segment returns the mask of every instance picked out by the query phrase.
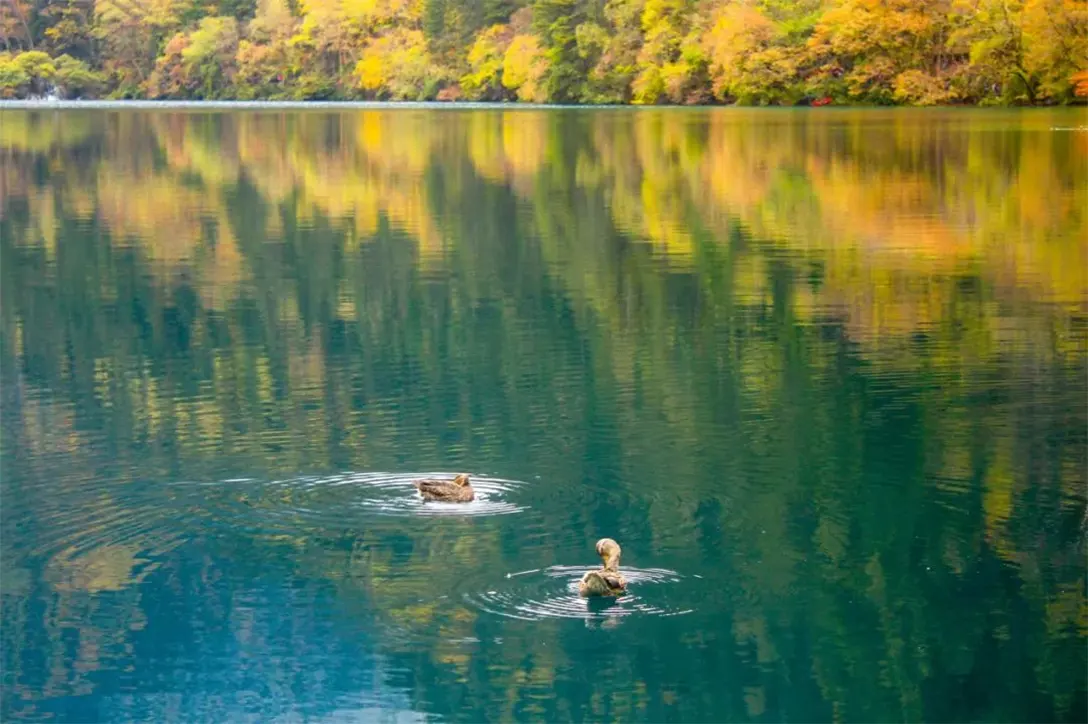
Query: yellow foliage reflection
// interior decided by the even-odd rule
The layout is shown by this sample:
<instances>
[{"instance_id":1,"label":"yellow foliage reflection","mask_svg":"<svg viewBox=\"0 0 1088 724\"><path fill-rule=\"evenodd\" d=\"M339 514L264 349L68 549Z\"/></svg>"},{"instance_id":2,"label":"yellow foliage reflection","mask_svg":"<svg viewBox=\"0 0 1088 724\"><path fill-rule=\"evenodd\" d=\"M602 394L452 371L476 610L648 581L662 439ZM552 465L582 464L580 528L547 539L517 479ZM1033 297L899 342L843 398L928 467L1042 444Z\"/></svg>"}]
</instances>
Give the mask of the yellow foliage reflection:
<instances>
[{"instance_id":1,"label":"yellow foliage reflection","mask_svg":"<svg viewBox=\"0 0 1088 724\"><path fill-rule=\"evenodd\" d=\"M938 575L969 583L980 559L997 560L1034 591L1046 628L1084 634L1088 609L1066 561L1055 576L1040 574L1043 547L1028 539L1065 540L1039 516L1044 493L1064 515L1083 505L1082 408L1042 451L1028 445L1053 432L1027 429L1036 397L1065 405L1061 386L1088 363L1088 167L1088 134L1060 132L1075 112L699 110L365 110L349 112L83 113L64 131L48 113L6 113L0 129L0 224L15 271L5 276L4 347L17 363L9 388L21 395L15 448L30 459L66 460L111 429L122 464L189 462L237 455L266 471L367 468L373 460L502 454L522 441L574 480L592 444L616 448L615 476L633 482L658 474L684 481L717 476L737 489L645 495L635 507L645 543L653 551L705 545L727 562L741 599L717 602L733 645L764 673L795 656L781 604L803 587L812 596L812 672L836 717L862 718L848 707L862 666L896 695L909 718L923 718L922 697L933 601L906 585ZM411 550L411 566L374 530L333 541L293 518L288 529L252 536L255 549L286 548L308 573L333 581L347 610L358 599L397 629L437 631L426 657L452 682L479 676L479 613L433 594L455 589L461 571L505 561L509 541L464 523ZM84 551L66 542L47 554L52 589L74 610L106 595L133 596L169 544L137 536ZM900 424L925 442L903 456L917 475L883 496L920 518L944 507L959 515L925 542L925 568L904 563L916 532L871 530L897 513L867 514L882 461L864 457L868 429ZM532 663L495 662L486 672L509 691L497 714L522 717L571 665L561 647L541 648L527 634L509 646L533 651ZM624 719L650 711L651 696L621 660L606 674L636 683L613 699L598 691L580 713ZM753 678L738 689L737 716L777 716L774 682ZM870 658L846 661L843 641L860 605L881 632ZM119 519L154 522L155 511L104 499L87 507L89 536ZM607 405L613 439L587 442L577 422L598 413L590 405ZM37 397L29 369L62 391ZM688 692L665 690L665 705L683 707ZM633 627L616 619L598 624L624 634ZM93 669L93 640L82 657Z\"/></svg>"}]
</instances>

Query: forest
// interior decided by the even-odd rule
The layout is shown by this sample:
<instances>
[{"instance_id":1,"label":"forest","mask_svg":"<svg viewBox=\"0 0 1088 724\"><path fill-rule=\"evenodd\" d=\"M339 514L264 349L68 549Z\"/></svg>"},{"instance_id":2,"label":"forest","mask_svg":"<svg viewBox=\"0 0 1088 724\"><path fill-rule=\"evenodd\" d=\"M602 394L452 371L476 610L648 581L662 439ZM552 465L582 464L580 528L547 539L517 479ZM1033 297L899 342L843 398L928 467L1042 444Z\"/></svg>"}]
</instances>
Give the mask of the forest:
<instances>
[{"instance_id":1,"label":"forest","mask_svg":"<svg viewBox=\"0 0 1088 724\"><path fill-rule=\"evenodd\" d=\"M1082 103L1088 100L1088 3L1080 0L6 0L0 4L0 99L44 97L130 99L479 101L576 104L909 105L1025 105Z\"/></svg>"}]
</instances>

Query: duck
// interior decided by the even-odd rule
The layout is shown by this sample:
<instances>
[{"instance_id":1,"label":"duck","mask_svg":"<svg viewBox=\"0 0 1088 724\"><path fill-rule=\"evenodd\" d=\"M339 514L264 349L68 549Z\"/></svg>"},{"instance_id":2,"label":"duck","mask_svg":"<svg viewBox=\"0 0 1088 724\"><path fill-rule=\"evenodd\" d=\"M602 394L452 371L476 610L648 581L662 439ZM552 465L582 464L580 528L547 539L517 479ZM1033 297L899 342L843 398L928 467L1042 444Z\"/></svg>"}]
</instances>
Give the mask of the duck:
<instances>
[{"instance_id":1,"label":"duck","mask_svg":"<svg viewBox=\"0 0 1088 724\"><path fill-rule=\"evenodd\" d=\"M579 583L579 593L583 596L608 596L615 597L623 594L626 590L626 580L618 569L621 552L619 544L611 538L602 538L596 544L596 552L601 557L604 564L602 568L586 572Z\"/></svg>"},{"instance_id":2,"label":"duck","mask_svg":"<svg viewBox=\"0 0 1088 724\"><path fill-rule=\"evenodd\" d=\"M418 480L414 484L425 501L462 502L469 502L474 500L474 491L471 486L468 474L463 473L456 476L453 481L439 480Z\"/></svg>"}]
</instances>

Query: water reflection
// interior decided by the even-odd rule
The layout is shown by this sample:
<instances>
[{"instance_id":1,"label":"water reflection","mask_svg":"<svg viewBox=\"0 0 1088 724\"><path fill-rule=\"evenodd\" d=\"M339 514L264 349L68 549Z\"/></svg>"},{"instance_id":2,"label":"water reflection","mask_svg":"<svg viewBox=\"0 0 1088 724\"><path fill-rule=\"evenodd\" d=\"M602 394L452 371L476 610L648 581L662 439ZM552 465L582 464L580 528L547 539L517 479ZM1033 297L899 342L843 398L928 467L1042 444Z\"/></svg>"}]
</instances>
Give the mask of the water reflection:
<instances>
[{"instance_id":1,"label":"water reflection","mask_svg":"<svg viewBox=\"0 0 1088 724\"><path fill-rule=\"evenodd\" d=\"M0 363L3 718L114 719L344 717L381 710L393 718L694 720L1081 719L1086 708L1084 541L1088 327L1088 134L1050 132L1077 111L517 111L220 112L0 111ZM598 611L569 590L587 550L604 534L622 539L633 595ZM482 470L480 504L450 515L425 514L409 483L422 470Z\"/></svg>"}]
</instances>

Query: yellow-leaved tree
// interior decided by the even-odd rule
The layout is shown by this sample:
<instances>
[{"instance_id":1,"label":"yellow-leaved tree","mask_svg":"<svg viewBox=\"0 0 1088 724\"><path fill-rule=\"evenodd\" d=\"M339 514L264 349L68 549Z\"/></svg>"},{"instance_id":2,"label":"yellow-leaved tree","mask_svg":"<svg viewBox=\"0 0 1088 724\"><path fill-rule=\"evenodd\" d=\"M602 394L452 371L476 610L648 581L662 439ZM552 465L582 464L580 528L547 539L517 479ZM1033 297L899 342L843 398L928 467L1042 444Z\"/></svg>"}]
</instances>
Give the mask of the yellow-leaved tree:
<instances>
[{"instance_id":1,"label":"yellow-leaved tree","mask_svg":"<svg viewBox=\"0 0 1088 724\"><path fill-rule=\"evenodd\" d=\"M300 82L322 95L330 92L330 85L344 89L361 88L372 95L395 98L415 97L409 86L422 84L415 81L421 61L420 52L426 53L421 31L421 0L299 0L299 9L302 19L297 32L289 44L300 51L299 59L304 68ZM379 57L393 55L406 61L411 66L400 72L385 69ZM371 85L376 74L400 78L395 82L396 87L383 91Z\"/></svg>"},{"instance_id":2,"label":"yellow-leaved tree","mask_svg":"<svg viewBox=\"0 0 1088 724\"><path fill-rule=\"evenodd\" d=\"M1037 79L1039 96L1049 101L1068 101L1075 97L1073 75L1088 68L1088 3L1083 0L1027 0L1025 4L1023 26L1025 50L1025 66Z\"/></svg>"},{"instance_id":3,"label":"yellow-leaved tree","mask_svg":"<svg viewBox=\"0 0 1088 724\"><path fill-rule=\"evenodd\" d=\"M148 95L158 98L179 98L183 97L216 98L229 93L233 86L235 64L239 41L239 27L234 17L215 16L203 18L197 29L190 33L176 33L166 46L146 84Z\"/></svg>"},{"instance_id":4,"label":"yellow-leaved tree","mask_svg":"<svg viewBox=\"0 0 1088 724\"><path fill-rule=\"evenodd\" d=\"M426 39L421 31L395 28L367 43L355 68L354 73L360 88L376 97L398 100L421 100L427 97L433 97L437 84L446 79L440 69L433 64L426 43Z\"/></svg>"},{"instance_id":5,"label":"yellow-leaved tree","mask_svg":"<svg viewBox=\"0 0 1088 724\"><path fill-rule=\"evenodd\" d=\"M1048 101L1068 102L1076 97L1073 76L1088 66L1088 4L1080 0L957 0L955 6L963 20L950 39L969 55L968 77L974 85L975 94L994 101L1009 103Z\"/></svg>"},{"instance_id":6,"label":"yellow-leaved tree","mask_svg":"<svg viewBox=\"0 0 1088 724\"><path fill-rule=\"evenodd\" d=\"M287 0L259 0L254 18L246 26L246 37L239 42L235 60L235 97L242 99L254 99L258 98L279 99L289 95L286 90L286 86L298 71L296 59L297 53L288 43L295 30L296 19L291 13Z\"/></svg>"},{"instance_id":7,"label":"yellow-leaved tree","mask_svg":"<svg viewBox=\"0 0 1088 724\"><path fill-rule=\"evenodd\" d=\"M542 83L548 69L548 61L540 42L536 36L531 34L522 34L514 37L511 41L504 56L502 70L502 83L504 87L515 92L519 100L530 102L543 102L547 99L546 90Z\"/></svg>"},{"instance_id":8,"label":"yellow-leaved tree","mask_svg":"<svg viewBox=\"0 0 1088 724\"><path fill-rule=\"evenodd\" d=\"M143 0L138 3L121 0L95 0L96 29L95 33L107 51L105 69L115 75L119 93L123 95L136 95L143 92L142 86L154 70L160 44L181 27L183 4L180 0Z\"/></svg>"},{"instance_id":9,"label":"yellow-leaved tree","mask_svg":"<svg viewBox=\"0 0 1088 724\"><path fill-rule=\"evenodd\" d=\"M784 44L784 36L774 23L755 6L733 2L729 2L717 10L712 19L712 23L702 36L702 43L708 59L708 70L715 97L744 104L755 103L791 103L796 101L800 94L798 87L798 54Z\"/></svg>"},{"instance_id":10,"label":"yellow-leaved tree","mask_svg":"<svg viewBox=\"0 0 1088 724\"><path fill-rule=\"evenodd\" d=\"M505 55L514 36L513 30L507 24L497 24L488 28L478 36L469 51L467 58L471 71L461 77L460 86L466 97L472 100L502 100L506 94L503 82L503 68Z\"/></svg>"},{"instance_id":11,"label":"yellow-leaved tree","mask_svg":"<svg viewBox=\"0 0 1088 724\"><path fill-rule=\"evenodd\" d=\"M951 0L836 0L821 18L808 42L810 61L816 68L810 79L810 89L816 93L836 96L841 100L887 103L902 100L918 103L945 103L958 99L958 89L950 77L952 53L949 49Z\"/></svg>"},{"instance_id":12,"label":"yellow-leaved tree","mask_svg":"<svg viewBox=\"0 0 1088 724\"><path fill-rule=\"evenodd\" d=\"M666 100L673 103L698 102L705 99L705 80L706 59L697 33L692 26L693 17L684 0L646 0L640 18L643 35L643 44L638 56L637 66L640 70L632 85L634 103L653 104Z\"/></svg>"}]
</instances>

